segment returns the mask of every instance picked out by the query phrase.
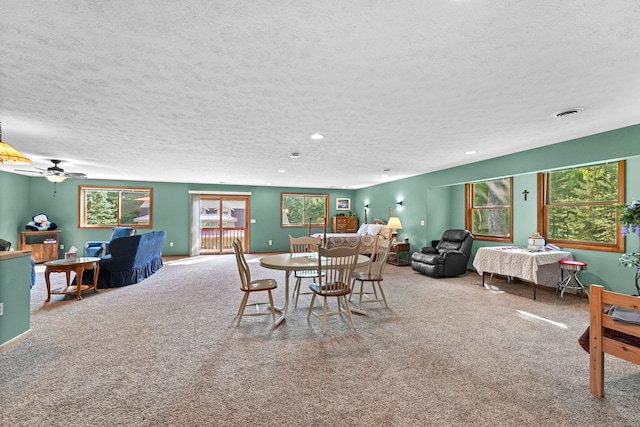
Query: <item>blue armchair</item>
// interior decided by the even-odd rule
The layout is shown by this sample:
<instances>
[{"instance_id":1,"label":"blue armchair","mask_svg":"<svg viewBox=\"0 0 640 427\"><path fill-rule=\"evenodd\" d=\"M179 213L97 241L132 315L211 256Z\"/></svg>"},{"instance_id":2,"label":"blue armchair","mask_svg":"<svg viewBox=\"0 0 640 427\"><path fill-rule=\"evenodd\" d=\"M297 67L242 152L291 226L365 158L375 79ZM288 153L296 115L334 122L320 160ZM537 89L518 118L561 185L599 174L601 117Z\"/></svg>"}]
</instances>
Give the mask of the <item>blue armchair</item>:
<instances>
[{"instance_id":1,"label":"blue armchair","mask_svg":"<svg viewBox=\"0 0 640 427\"><path fill-rule=\"evenodd\" d=\"M117 238L132 236L136 234L136 230L130 227L114 227L112 233L111 237L109 241L90 241L86 242L84 247L83 256L88 257L99 257L101 258L109 254L109 242Z\"/></svg>"}]
</instances>

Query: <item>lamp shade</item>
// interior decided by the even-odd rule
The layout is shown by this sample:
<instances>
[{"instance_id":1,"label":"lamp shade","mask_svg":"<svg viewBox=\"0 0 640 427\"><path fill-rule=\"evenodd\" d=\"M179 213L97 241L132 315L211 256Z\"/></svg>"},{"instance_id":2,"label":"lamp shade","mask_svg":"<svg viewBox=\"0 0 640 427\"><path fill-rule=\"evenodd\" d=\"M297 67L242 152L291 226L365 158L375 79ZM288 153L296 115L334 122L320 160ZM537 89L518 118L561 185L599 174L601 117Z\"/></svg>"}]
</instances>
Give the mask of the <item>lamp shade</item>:
<instances>
[{"instance_id":1,"label":"lamp shade","mask_svg":"<svg viewBox=\"0 0 640 427\"><path fill-rule=\"evenodd\" d=\"M387 228L394 229L402 229L402 226L400 221L398 217L390 217L387 223Z\"/></svg>"},{"instance_id":2,"label":"lamp shade","mask_svg":"<svg viewBox=\"0 0 640 427\"><path fill-rule=\"evenodd\" d=\"M0 163L5 164L31 164L31 160L16 150L6 143L2 141L2 136L1 123L0 125Z\"/></svg>"}]
</instances>

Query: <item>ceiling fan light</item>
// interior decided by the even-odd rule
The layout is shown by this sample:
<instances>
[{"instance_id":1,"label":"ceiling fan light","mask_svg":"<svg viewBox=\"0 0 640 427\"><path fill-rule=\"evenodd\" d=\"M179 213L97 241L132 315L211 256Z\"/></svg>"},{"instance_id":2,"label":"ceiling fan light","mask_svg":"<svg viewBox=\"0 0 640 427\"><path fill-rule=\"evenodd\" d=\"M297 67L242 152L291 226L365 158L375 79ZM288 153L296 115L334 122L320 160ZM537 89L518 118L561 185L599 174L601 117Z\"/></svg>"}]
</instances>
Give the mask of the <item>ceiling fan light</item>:
<instances>
[{"instance_id":1,"label":"ceiling fan light","mask_svg":"<svg viewBox=\"0 0 640 427\"><path fill-rule=\"evenodd\" d=\"M55 183L59 183L63 182L66 178L65 176L61 175L46 175L45 178L49 181Z\"/></svg>"}]
</instances>

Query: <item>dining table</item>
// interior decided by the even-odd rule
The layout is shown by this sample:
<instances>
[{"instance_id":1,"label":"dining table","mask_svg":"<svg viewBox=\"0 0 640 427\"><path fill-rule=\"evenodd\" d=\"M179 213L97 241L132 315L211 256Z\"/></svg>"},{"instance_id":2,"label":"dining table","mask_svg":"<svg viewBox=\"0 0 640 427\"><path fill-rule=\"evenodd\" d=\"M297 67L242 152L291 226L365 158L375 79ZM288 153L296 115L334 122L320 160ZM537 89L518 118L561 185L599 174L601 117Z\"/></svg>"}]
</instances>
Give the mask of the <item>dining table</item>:
<instances>
[{"instance_id":1,"label":"dining table","mask_svg":"<svg viewBox=\"0 0 640 427\"><path fill-rule=\"evenodd\" d=\"M313 270L318 268L318 252L307 252L305 253L286 253L270 255L259 258L260 265L265 268L285 271L285 299L283 307L275 307L277 311L281 312L281 316L276 320L275 325L279 325L286 317L288 311L290 295L289 286L290 276L292 272L297 271ZM359 254L356 263L356 268L365 266L369 264L370 258L365 255Z\"/></svg>"}]
</instances>

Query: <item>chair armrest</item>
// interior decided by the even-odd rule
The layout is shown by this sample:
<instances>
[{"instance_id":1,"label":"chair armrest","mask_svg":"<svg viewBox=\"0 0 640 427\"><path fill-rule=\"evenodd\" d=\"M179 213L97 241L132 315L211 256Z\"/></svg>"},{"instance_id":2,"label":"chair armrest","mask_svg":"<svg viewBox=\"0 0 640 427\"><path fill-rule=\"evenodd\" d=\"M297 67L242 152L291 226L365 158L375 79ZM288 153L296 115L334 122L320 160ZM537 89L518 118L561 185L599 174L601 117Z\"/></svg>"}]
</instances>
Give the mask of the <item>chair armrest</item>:
<instances>
[{"instance_id":1,"label":"chair armrest","mask_svg":"<svg viewBox=\"0 0 640 427\"><path fill-rule=\"evenodd\" d=\"M103 257L106 253L106 242L87 242L83 252L83 256L88 257ZM100 243L98 244L90 245L89 243Z\"/></svg>"},{"instance_id":2,"label":"chair armrest","mask_svg":"<svg viewBox=\"0 0 640 427\"><path fill-rule=\"evenodd\" d=\"M98 247L107 242L104 241L87 241L85 244L85 248L92 247Z\"/></svg>"}]
</instances>

